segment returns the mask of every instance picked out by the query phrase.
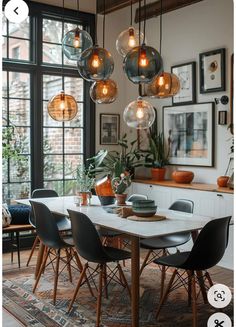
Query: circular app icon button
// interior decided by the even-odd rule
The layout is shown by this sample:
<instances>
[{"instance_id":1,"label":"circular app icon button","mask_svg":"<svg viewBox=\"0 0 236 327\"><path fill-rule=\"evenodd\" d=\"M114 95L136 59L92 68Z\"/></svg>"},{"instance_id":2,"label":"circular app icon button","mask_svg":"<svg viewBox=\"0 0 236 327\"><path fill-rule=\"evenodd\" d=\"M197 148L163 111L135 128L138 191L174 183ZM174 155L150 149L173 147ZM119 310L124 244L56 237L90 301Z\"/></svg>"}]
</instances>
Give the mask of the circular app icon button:
<instances>
[{"instance_id":1,"label":"circular app icon button","mask_svg":"<svg viewBox=\"0 0 236 327\"><path fill-rule=\"evenodd\" d=\"M219 312L210 316L207 323L207 327L232 327L232 322L228 315L227 315L223 313Z\"/></svg>"},{"instance_id":2,"label":"circular app icon button","mask_svg":"<svg viewBox=\"0 0 236 327\"><path fill-rule=\"evenodd\" d=\"M5 7L4 12L5 15L8 20L13 23L20 23L26 19L28 17L29 11L28 5L22 0L11 0L9 1L8 1Z\"/></svg>"},{"instance_id":3,"label":"circular app icon button","mask_svg":"<svg viewBox=\"0 0 236 327\"><path fill-rule=\"evenodd\" d=\"M226 285L220 284L215 284L209 289L207 294L208 300L208 301L213 307L218 308L223 308L230 304L232 298L232 294L230 290Z\"/></svg>"}]
</instances>

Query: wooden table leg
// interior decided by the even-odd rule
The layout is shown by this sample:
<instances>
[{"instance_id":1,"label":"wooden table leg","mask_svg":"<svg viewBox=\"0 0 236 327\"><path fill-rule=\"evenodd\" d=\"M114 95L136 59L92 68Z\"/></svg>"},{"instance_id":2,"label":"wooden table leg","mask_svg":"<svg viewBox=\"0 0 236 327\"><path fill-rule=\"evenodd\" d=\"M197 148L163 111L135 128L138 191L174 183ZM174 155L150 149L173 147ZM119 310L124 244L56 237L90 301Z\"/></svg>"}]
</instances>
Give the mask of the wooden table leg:
<instances>
[{"instance_id":1,"label":"wooden table leg","mask_svg":"<svg viewBox=\"0 0 236 327\"><path fill-rule=\"evenodd\" d=\"M40 241L39 249L38 252L36 265L35 272L35 278L37 278L42 262L45 248L45 245Z\"/></svg>"},{"instance_id":2,"label":"wooden table leg","mask_svg":"<svg viewBox=\"0 0 236 327\"><path fill-rule=\"evenodd\" d=\"M131 307L132 323L132 327L139 327L139 279L140 259L140 258L139 237L133 236L131 238Z\"/></svg>"}]
</instances>

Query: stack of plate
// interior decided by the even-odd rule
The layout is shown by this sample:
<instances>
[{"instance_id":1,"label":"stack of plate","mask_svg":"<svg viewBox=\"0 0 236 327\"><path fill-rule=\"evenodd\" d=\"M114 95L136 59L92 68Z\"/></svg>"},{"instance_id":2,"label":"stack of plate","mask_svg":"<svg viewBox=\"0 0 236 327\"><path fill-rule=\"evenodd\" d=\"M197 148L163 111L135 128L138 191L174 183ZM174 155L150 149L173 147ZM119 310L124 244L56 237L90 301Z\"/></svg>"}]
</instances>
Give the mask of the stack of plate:
<instances>
[{"instance_id":1,"label":"stack of plate","mask_svg":"<svg viewBox=\"0 0 236 327\"><path fill-rule=\"evenodd\" d=\"M139 201L134 201L132 205L132 210L135 215L141 217L150 217L154 215L155 215L157 208L156 204L155 206L155 201L151 200L137 200Z\"/></svg>"}]
</instances>

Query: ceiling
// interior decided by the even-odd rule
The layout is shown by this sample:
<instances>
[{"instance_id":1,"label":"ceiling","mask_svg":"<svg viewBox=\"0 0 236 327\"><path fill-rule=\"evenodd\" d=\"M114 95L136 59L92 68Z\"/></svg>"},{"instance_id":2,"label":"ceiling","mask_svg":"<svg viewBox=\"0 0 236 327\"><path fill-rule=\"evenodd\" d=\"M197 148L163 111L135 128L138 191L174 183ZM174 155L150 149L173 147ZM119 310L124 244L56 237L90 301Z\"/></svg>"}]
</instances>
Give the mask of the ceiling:
<instances>
[{"instance_id":1,"label":"ceiling","mask_svg":"<svg viewBox=\"0 0 236 327\"><path fill-rule=\"evenodd\" d=\"M96 11L96 0L79 0L79 4L80 10L84 12L95 13ZM55 6L62 7L62 0L32 0L30 1L42 3ZM65 8L76 10L77 8L77 0L64 0L65 2Z\"/></svg>"}]
</instances>

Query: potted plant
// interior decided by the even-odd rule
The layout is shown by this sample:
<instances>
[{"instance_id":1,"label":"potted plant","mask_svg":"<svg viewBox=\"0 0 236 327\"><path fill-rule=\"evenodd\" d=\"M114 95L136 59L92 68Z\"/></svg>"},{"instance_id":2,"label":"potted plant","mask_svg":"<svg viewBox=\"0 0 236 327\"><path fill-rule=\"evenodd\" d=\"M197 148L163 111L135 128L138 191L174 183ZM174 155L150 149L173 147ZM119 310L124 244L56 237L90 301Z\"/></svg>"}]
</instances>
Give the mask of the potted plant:
<instances>
[{"instance_id":1,"label":"potted plant","mask_svg":"<svg viewBox=\"0 0 236 327\"><path fill-rule=\"evenodd\" d=\"M124 172L126 173L121 173L119 177L114 177L112 180L112 187L114 191L118 206L119 205L125 205L125 202L127 197L127 193L125 193L126 189L131 185L131 177L128 172Z\"/></svg>"},{"instance_id":2,"label":"potted plant","mask_svg":"<svg viewBox=\"0 0 236 327\"><path fill-rule=\"evenodd\" d=\"M94 183L95 179L90 175L89 170L82 164L78 166L76 171L77 185L77 194L79 197L81 201L80 202L81 205L87 205L89 204L89 200L91 197L91 190L94 186Z\"/></svg>"},{"instance_id":3,"label":"potted plant","mask_svg":"<svg viewBox=\"0 0 236 327\"><path fill-rule=\"evenodd\" d=\"M152 180L153 179L159 181L164 180L165 176L166 170L165 166L168 165L169 161L169 145L168 147L168 151L166 152L165 146L164 135L163 133L159 133L151 132L150 135L149 140L149 144L150 148L147 152L146 158L146 162L145 166L147 167L151 167Z\"/></svg>"}]
</instances>

